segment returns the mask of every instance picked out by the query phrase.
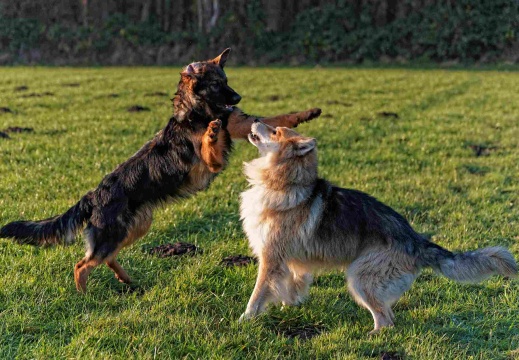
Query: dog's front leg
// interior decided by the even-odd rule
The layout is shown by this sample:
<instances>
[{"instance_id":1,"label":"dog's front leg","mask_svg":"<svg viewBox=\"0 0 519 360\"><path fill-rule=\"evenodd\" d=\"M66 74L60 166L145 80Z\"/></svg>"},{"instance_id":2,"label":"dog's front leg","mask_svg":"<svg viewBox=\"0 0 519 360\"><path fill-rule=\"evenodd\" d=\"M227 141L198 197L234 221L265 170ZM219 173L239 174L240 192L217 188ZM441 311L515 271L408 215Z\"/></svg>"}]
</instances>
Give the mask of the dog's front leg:
<instances>
[{"instance_id":1,"label":"dog's front leg","mask_svg":"<svg viewBox=\"0 0 519 360\"><path fill-rule=\"evenodd\" d=\"M250 319L259 314L263 311L268 301L272 297L268 282L268 271L263 261L260 260L258 274L255 286L246 308L245 312L240 316L239 321L240 322Z\"/></svg>"},{"instance_id":2,"label":"dog's front leg","mask_svg":"<svg viewBox=\"0 0 519 360\"><path fill-rule=\"evenodd\" d=\"M286 267L278 260L268 256L260 258L259 263L258 275L254 289L249 301L245 312L239 317L239 322L249 319L263 312L269 303L279 301L288 297L286 286L283 281L289 274Z\"/></svg>"},{"instance_id":3,"label":"dog's front leg","mask_svg":"<svg viewBox=\"0 0 519 360\"><path fill-rule=\"evenodd\" d=\"M210 122L207 129L202 138L201 153L201 157L203 161L208 167L211 172L216 173L220 172L225 165L225 145L224 132L221 131L222 121L217 119Z\"/></svg>"},{"instance_id":4,"label":"dog's front leg","mask_svg":"<svg viewBox=\"0 0 519 360\"><path fill-rule=\"evenodd\" d=\"M287 127L291 128L295 127L301 123L309 121L320 116L321 112L321 109L315 108L304 111L287 114L279 115L272 117L257 117L246 114L239 108L235 107L233 111L229 116L227 129L233 139L246 139L251 130L252 123L257 119L273 127Z\"/></svg>"}]
</instances>

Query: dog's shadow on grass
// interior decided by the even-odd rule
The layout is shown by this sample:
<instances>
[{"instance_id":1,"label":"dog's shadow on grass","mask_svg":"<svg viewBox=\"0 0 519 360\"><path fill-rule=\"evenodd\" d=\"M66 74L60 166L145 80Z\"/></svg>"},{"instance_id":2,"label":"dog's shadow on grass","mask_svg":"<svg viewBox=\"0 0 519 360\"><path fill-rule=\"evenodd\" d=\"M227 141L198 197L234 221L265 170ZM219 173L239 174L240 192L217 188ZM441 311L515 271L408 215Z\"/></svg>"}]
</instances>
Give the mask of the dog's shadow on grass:
<instances>
[{"instance_id":1,"label":"dog's shadow on grass","mask_svg":"<svg viewBox=\"0 0 519 360\"><path fill-rule=\"evenodd\" d=\"M238 213L227 212L207 212L202 215L204 216L178 221L173 226L163 229L155 229L153 237L147 237L146 242L148 246L155 246L163 243L166 238L168 243L183 242L189 242L190 236L197 235L203 237L203 243L212 242L217 242L222 238L229 234L230 231L242 231L241 224Z\"/></svg>"},{"instance_id":2,"label":"dog's shadow on grass","mask_svg":"<svg viewBox=\"0 0 519 360\"><path fill-rule=\"evenodd\" d=\"M467 346L467 338L476 341L488 341L492 338L499 339L510 337L510 329L515 327L515 318L497 318L492 325L488 326L483 312L479 310L451 311L438 310L426 315L426 319L419 319L412 315L417 310L429 311L431 308L424 305L420 299L410 294L394 305L393 309L396 317L395 322L395 327L383 330L380 334L372 335L374 339L381 336L383 338L411 329L419 336L427 333L436 337L443 342L449 342L452 346L468 349L468 355L478 355L478 348L474 347L473 353L471 347ZM321 291L317 296L314 292L300 308L326 308L326 316L321 319L319 334L333 331L338 327L351 323L354 332L353 337L360 336L372 329L373 323L371 314L365 309L356 304L348 292L346 283L340 281L339 275L331 277L327 276L316 284L324 289L331 284L329 291ZM311 326L313 322L303 321L299 319L307 310L300 313L295 309L288 310L288 314L283 316L283 311L278 309L271 311L271 316L274 320L269 325L272 331L281 332L288 323L295 328L303 328L307 325ZM394 351L394 349L376 345L380 348L380 353L387 351ZM489 329L480 329L475 323L481 324ZM502 351L513 350L513 348L507 349L502 346ZM358 323L363 328L359 334ZM404 354L402 349L397 349L399 354ZM294 322L292 318L300 320ZM429 273L430 277L435 276ZM338 287L342 285L342 290Z\"/></svg>"}]
</instances>

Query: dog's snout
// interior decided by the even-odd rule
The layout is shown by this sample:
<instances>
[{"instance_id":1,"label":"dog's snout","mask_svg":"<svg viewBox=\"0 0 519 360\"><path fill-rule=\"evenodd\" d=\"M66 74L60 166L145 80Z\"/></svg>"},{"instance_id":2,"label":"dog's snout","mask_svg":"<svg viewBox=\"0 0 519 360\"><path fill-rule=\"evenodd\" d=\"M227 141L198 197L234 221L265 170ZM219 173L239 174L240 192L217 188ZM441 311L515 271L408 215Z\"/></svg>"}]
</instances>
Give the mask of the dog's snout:
<instances>
[{"instance_id":1,"label":"dog's snout","mask_svg":"<svg viewBox=\"0 0 519 360\"><path fill-rule=\"evenodd\" d=\"M232 98L233 105L234 104L238 104L241 100L241 96L239 94L235 93Z\"/></svg>"}]
</instances>

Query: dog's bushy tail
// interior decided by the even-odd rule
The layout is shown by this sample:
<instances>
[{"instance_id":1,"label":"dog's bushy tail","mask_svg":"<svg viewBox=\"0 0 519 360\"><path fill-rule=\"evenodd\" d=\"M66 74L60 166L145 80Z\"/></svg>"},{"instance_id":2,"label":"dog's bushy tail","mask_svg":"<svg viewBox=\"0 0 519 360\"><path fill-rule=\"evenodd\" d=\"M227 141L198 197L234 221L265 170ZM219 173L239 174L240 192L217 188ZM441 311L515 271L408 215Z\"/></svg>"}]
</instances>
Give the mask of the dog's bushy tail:
<instances>
[{"instance_id":1,"label":"dog's bushy tail","mask_svg":"<svg viewBox=\"0 0 519 360\"><path fill-rule=\"evenodd\" d=\"M518 273L518 266L512 254L506 249L502 247L489 247L472 251L457 253L453 253L433 243L427 241L421 249L419 257L423 266L431 267L436 271L453 280L466 283L476 283L484 280L493 275L500 275L506 277L516 277Z\"/></svg>"},{"instance_id":2,"label":"dog's bushy tail","mask_svg":"<svg viewBox=\"0 0 519 360\"><path fill-rule=\"evenodd\" d=\"M12 238L21 244L26 244L38 246L42 246L60 244L70 244L74 242L76 233L83 227L87 219L91 217L92 207L89 198L89 193L82 198L82 199L63 214L58 216L38 221L17 221L9 223L0 229L0 238Z\"/></svg>"}]
</instances>

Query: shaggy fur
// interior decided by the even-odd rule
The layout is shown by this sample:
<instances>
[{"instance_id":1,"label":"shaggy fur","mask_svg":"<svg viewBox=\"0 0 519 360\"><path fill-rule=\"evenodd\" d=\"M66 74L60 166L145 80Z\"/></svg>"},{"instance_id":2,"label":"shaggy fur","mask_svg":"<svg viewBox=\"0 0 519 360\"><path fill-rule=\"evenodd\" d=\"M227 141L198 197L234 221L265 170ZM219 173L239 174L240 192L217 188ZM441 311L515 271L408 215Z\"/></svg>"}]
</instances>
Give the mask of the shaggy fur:
<instances>
[{"instance_id":1,"label":"shaggy fur","mask_svg":"<svg viewBox=\"0 0 519 360\"><path fill-rule=\"evenodd\" d=\"M255 118L232 106L240 101L241 97L227 85L227 79L223 70L230 48L214 59L190 64L182 72L174 102L174 114L164 129L159 132L134 155L105 177L96 189L87 193L78 203L61 215L41 221L18 221L10 223L0 229L0 237L10 237L21 243L35 245L48 245L73 242L78 231L85 227L86 256L75 266L74 277L78 291L85 292L88 275L95 267L104 263L114 271L117 279L129 284L130 278L117 262L116 257L120 250L146 234L152 223L152 213L157 206L172 200L184 198L207 188L216 175L225 167L231 147L231 137L244 138L243 127L251 125ZM275 124L281 123L291 127L320 115L320 109L312 109L307 111L290 115L282 115L264 120Z\"/></svg>"},{"instance_id":2,"label":"shaggy fur","mask_svg":"<svg viewBox=\"0 0 519 360\"><path fill-rule=\"evenodd\" d=\"M429 267L451 279L462 282L479 282L494 274L512 277L517 275L517 265L513 256L505 248L493 247L462 253L453 253L429 241L414 231L406 219L392 209L366 194L355 190L339 188L318 177L316 139L304 138L288 128L276 128L257 122L252 127L250 142L258 148L262 156L245 165L245 173L252 188L241 194L241 218L252 249L259 260L259 270L256 285L241 320L260 314L269 302L280 301L287 305L301 303L307 295L314 270L333 267L347 268L348 288L354 299L373 314L375 333L384 327L393 325L394 317L391 307L411 285L423 267Z\"/></svg>"}]
</instances>

